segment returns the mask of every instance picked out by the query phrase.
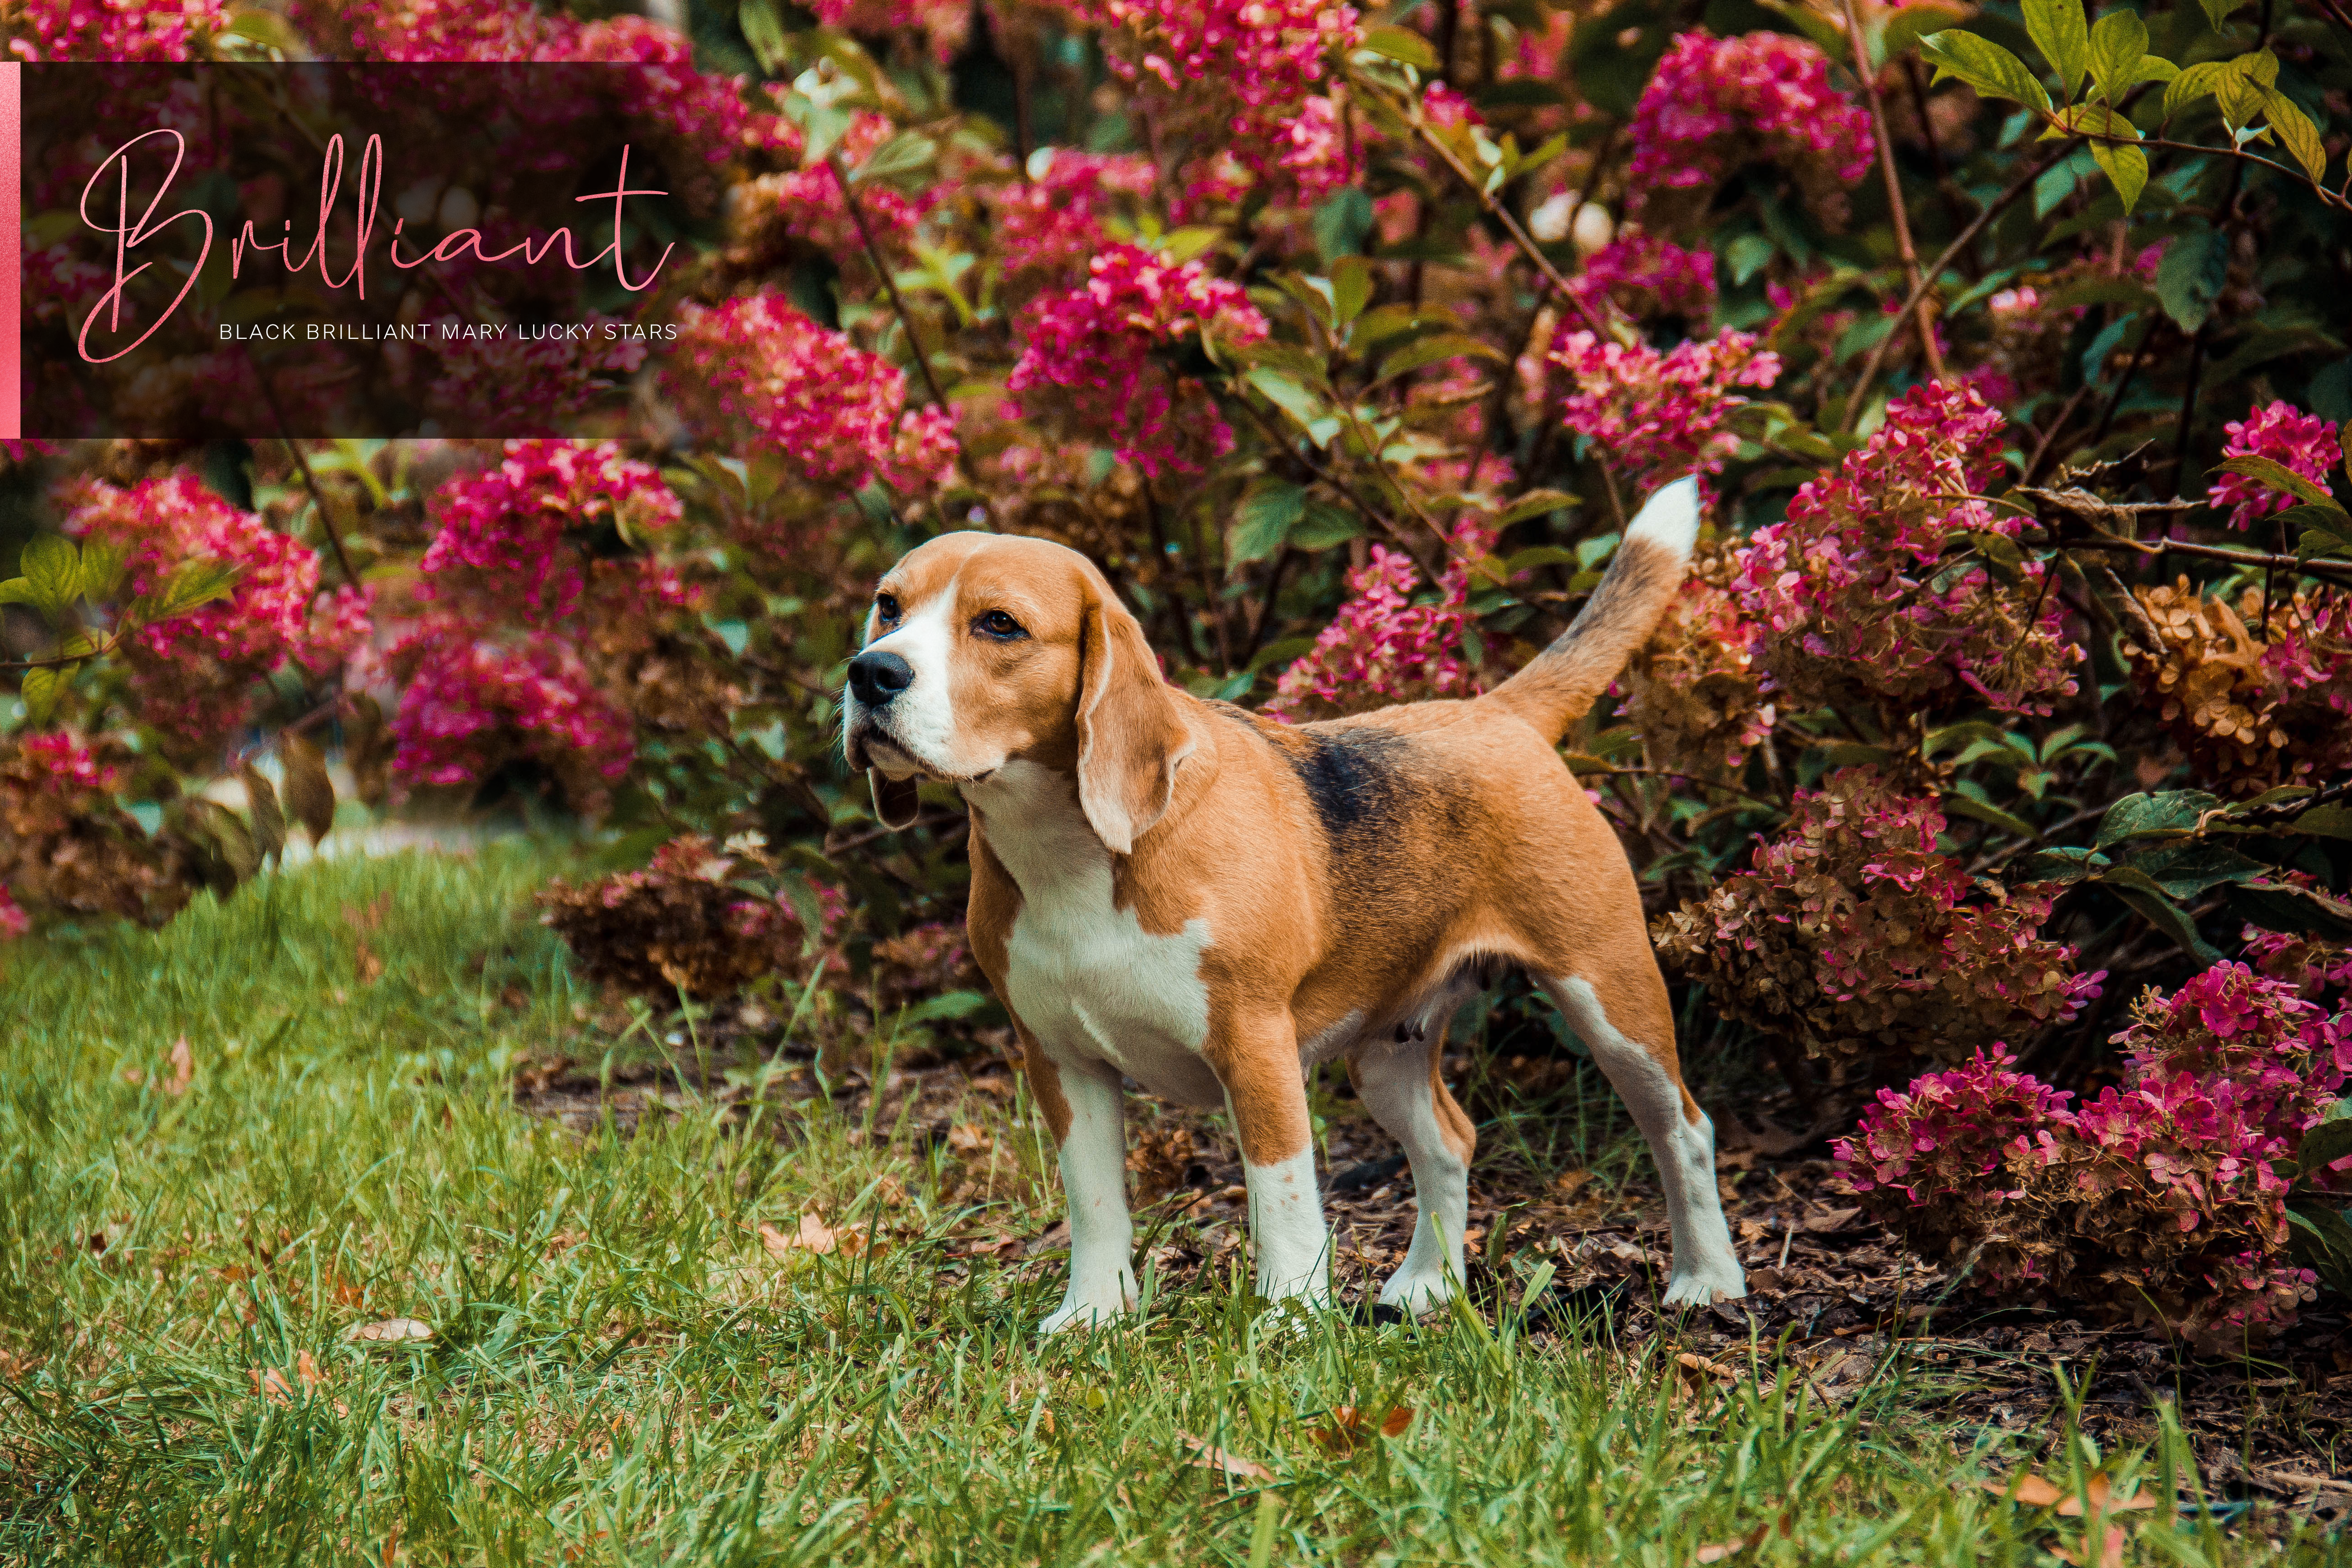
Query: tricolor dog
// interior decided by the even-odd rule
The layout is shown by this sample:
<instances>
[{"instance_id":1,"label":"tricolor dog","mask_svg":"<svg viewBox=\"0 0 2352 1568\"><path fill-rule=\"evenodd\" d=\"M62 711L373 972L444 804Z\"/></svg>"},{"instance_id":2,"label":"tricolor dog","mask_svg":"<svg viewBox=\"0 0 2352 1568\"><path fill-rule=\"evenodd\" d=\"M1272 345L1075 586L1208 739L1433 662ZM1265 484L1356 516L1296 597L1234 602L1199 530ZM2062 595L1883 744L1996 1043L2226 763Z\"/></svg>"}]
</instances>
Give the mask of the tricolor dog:
<instances>
[{"instance_id":1,"label":"tricolor dog","mask_svg":"<svg viewBox=\"0 0 2352 1568\"><path fill-rule=\"evenodd\" d=\"M921 544L882 578L844 704L847 759L867 770L883 822L910 824L919 779L954 783L971 810L970 941L982 968L1013 1019L1034 1097L1057 1143L1071 1234L1071 1279L1046 1332L1118 1316L1137 1300L1125 1176L1122 1079L1182 1105L1226 1107L1244 1163L1259 1292L1328 1300L1328 1236L1318 1190L1304 1073L1340 1057L1366 1107L1408 1155L1420 1212L1409 1251L1380 1300L1417 1312L1458 1289L1475 1129L1438 1076L1447 1018L1506 963L1521 965L1549 995L1629 1106L1654 1156L1672 1221L1671 1303L1702 1303L1746 1293L1717 1194L1711 1124L1682 1084L1670 1008L1623 850L1555 748L1643 641L1680 585L1698 523L1696 485L1682 480L1655 494L1629 530L1601 584L1566 632L1525 668L1478 699L1411 703L1325 722L1286 725L1166 685L1139 624L1084 556L1045 540L957 531Z\"/></svg>"}]
</instances>

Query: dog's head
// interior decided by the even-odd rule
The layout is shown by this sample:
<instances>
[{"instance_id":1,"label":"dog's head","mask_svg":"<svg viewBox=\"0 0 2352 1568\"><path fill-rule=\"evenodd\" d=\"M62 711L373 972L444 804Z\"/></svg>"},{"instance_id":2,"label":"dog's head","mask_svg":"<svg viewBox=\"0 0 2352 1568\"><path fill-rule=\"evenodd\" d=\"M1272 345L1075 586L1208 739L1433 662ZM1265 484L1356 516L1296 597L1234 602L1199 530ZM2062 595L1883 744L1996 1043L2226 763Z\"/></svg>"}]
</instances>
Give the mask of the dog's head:
<instances>
[{"instance_id":1,"label":"dog's head","mask_svg":"<svg viewBox=\"0 0 2352 1568\"><path fill-rule=\"evenodd\" d=\"M882 822L896 828L915 820L918 779L981 782L1016 758L1075 774L1080 805L1095 831L1113 851L1124 854L1168 809L1176 765L1191 747L1189 730L1138 624L1086 557L1050 541L960 531L936 538L908 553L881 579L868 619L864 649L851 663L843 704L847 761L867 770Z\"/></svg>"}]
</instances>

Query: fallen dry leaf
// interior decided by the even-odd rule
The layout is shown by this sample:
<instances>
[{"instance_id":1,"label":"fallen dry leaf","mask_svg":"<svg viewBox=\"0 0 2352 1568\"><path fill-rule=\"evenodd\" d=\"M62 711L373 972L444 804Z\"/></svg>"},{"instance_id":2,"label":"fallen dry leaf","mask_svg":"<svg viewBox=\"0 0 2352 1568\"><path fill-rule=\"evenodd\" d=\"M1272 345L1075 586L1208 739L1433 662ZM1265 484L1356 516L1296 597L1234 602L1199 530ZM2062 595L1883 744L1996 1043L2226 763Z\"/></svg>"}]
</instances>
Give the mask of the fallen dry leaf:
<instances>
[{"instance_id":1,"label":"fallen dry leaf","mask_svg":"<svg viewBox=\"0 0 2352 1568\"><path fill-rule=\"evenodd\" d=\"M974 1153L986 1151L992 1146L992 1139L987 1131L976 1124L968 1122L952 1125L948 1134L947 1142L951 1149L961 1153Z\"/></svg>"},{"instance_id":2,"label":"fallen dry leaf","mask_svg":"<svg viewBox=\"0 0 2352 1568\"><path fill-rule=\"evenodd\" d=\"M1706 1380L1710 1378L1721 1382L1736 1382L1738 1374L1733 1369L1692 1352L1685 1352L1677 1353L1675 1360L1685 1380L1695 1389L1705 1386Z\"/></svg>"},{"instance_id":3,"label":"fallen dry leaf","mask_svg":"<svg viewBox=\"0 0 2352 1568\"><path fill-rule=\"evenodd\" d=\"M1180 1431L1176 1435L1194 1454L1187 1462L1189 1466L1219 1471L1230 1477L1255 1480L1273 1480L1274 1473L1265 1466L1208 1444L1193 1435Z\"/></svg>"},{"instance_id":4,"label":"fallen dry leaf","mask_svg":"<svg viewBox=\"0 0 2352 1568\"><path fill-rule=\"evenodd\" d=\"M306 1348L298 1352L296 1365L297 1377L306 1391L317 1388L324 1380L323 1374L311 1352Z\"/></svg>"},{"instance_id":5,"label":"fallen dry leaf","mask_svg":"<svg viewBox=\"0 0 2352 1568\"><path fill-rule=\"evenodd\" d=\"M355 942L354 964L357 979L363 984L372 984L381 978L384 969L383 961L365 939L362 938Z\"/></svg>"},{"instance_id":6,"label":"fallen dry leaf","mask_svg":"<svg viewBox=\"0 0 2352 1568\"><path fill-rule=\"evenodd\" d=\"M1764 1528L1759 1528L1748 1536L1729 1542L1701 1544L1694 1553L1696 1563L1702 1564L1717 1563L1744 1551L1749 1550L1761 1543L1769 1531Z\"/></svg>"},{"instance_id":7,"label":"fallen dry leaf","mask_svg":"<svg viewBox=\"0 0 2352 1568\"><path fill-rule=\"evenodd\" d=\"M347 1342L368 1344L428 1341L434 1337L434 1330L427 1322L409 1318L393 1318L354 1325L343 1336Z\"/></svg>"},{"instance_id":8,"label":"fallen dry leaf","mask_svg":"<svg viewBox=\"0 0 2352 1568\"><path fill-rule=\"evenodd\" d=\"M1857 1205L1832 1209L1809 1215L1803 1221L1803 1229L1811 1233L1824 1233L1841 1230L1862 1214L1861 1208Z\"/></svg>"},{"instance_id":9,"label":"fallen dry leaf","mask_svg":"<svg viewBox=\"0 0 2352 1568\"><path fill-rule=\"evenodd\" d=\"M122 1081L128 1085L134 1087L142 1086L146 1080L145 1069L137 1066L131 1066L122 1069L121 1076Z\"/></svg>"},{"instance_id":10,"label":"fallen dry leaf","mask_svg":"<svg viewBox=\"0 0 2352 1568\"><path fill-rule=\"evenodd\" d=\"M2009 1498L2031 1507L2047 1507L2065 1500L2067 1495L2039 1474L2028 1473L2011 1482L1990 1478L1980 1483L1982 1489L1995 1495Z\"/></svg>"},{"instance_id":11,"label":"fallen dry leaf","mask_svg":"<svg viewBox=\"0 0 2352 1568\"><path fill-rule=\"evenodd\" d=\"M1370 1439L1374 1431L1391 1437L1402 1434L1409 1426L1414 1413L1412 1406L1400 1404L1392 1407L1376 1422L1357 1406L1343 1405L1333 1408L1326 1424L1314 1429L1310 1435L1320 1447L1336 1455L1347 1455Z\"/></svg>"},{"instance_id":12,"label":"fallen dry leaf","mask_svg":"<svg viewBox=\"0 0 2352 1568\"><path fill-rule=\"evenodd\" d=\"M828 1225L818 1214L812 1212L801 1215L795 1231L789 1234L770 1224L762 1223L758 1229L762 1245L771 1256L781 1260L798 1251L822 1256L838 1251L852 1258L864 1255L871 1239L866 1226L854 1225L836 1227Z\"/></svg>"},{"instance_id":13,"label":"fallen dry leaf","mask_svg":"<svg viewBox=\"0 0 2352 1568\"><path fill-rule=\"evenodd\" d=\"M187 1037L184 1035L177 1038L168 1057L171 1077L161 1085L166 1094L175 1097L184 1094L192 1083L194 1071L193 1051Z\"/></svg>"},{"instance_id":14,"label":"fallen dry leaf","mask_svg":"<svg viewBox=\"0 0 2352 1568\"><path fill-rule=\"evenodd\" d=\"M2143 1489L2128 1499L2115 1500L2108 1477L2097 1475L2092 1478L2085 1489L2089 1497L2091 1511L2101 1514L2151 1510L2157 1506L2157 1500ZM2058 1506L2056 1511L2060 1517L2081 1517L2085 1511L2083 1500L2080 1496L2068 1496Z\"/></svg>"},{"instance_id":15,"label":"fallen dry leaf","mask_svg":"<svg viewBox=\"0 0 2352 1568\"><path fill-rule=\"evenodd\" d=\"M284 1405L289 1403L292 1389L278 1368L250 1370L249 1375L258 1394L274 1404Z\"/></svg>"},{"instance_id":16,"label":"fallen dry leaf","mask_svg":"<svg viewBox=\"0 0 2352 1568\"><path fill-rule=\"evenodd\" d=\"M2053 1547L2053 1555L2079 1568L2123 1568L2126 1533L2121 1526L2108 1525L2105 1531L2104 1539L2095 1551L2087 1540L2078 1548Z\"/></svg>"}]
</instances>

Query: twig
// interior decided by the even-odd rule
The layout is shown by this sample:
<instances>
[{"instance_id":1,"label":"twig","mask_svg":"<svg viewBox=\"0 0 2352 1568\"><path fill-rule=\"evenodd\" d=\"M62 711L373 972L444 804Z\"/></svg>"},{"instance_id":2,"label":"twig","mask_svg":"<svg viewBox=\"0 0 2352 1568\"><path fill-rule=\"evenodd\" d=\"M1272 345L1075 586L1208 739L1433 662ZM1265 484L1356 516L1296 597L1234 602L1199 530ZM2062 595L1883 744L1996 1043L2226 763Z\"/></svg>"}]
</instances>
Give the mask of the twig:
<instances>
[{"instance_id":1,"label":"twig","mask_svg":"<svg viewBox=\"0 0 2352 1568\"><path fill-rule=\"evenodd\" d=\"M970 466L961 430L954 426L952 407L940 387L891 268L886 264L852 186L838 151L827 153L826 161L854 224L869 263L880 278L897 319L907 335L916 365L931 404L950 415L950 431L956 442L956 465L965 482L977 493L982 489ZM983 494L980 504L984 526L990 510Z\"/></svg>"},{"instance_id":2,"label":"twig","mask_svg":"<svg viewBox=\"0 0 2352 1568\"><path fill-rule=\"evenodd\" d=\"M1926 292L1910 229L1906 203L1876 75L1870 66L1867 44L1853 0L1841 0L1855 75L1864 88L1876 141L1881 174L1886 192L1897 248L1912 293L1906 311L1915 314L1916 327L1930 374L1940 380L1947 373L1941 352L1935 340L1932 314L1926 306Z\"/></svg>"},{"instance_id":3,"label":"twig","mask_svg":"<svg viewBox=\"0 0 2352 1568\"><path fill-rule=\"evenodd\" d=\"M1958 255L1962 254L1984 228L2047 171L2074 151L2074 139L2060 144L2008 187L1959 234L1921 277L1897 317L1916 310L1920 299ZM1874 348L1856 381L1839 428L1850 433L1858 420L1864 401L1896 333L1890 330Z\"/></svg>"},{"instance_id":4,"label":"twig","mask_svg":"<svg viewBox=\"0 0 2352 1568\"><path fill-rule=\"evenodd\" d=\"M2161 318L2152 321L2142 333L2123 375L2107 402L2091 440L2094 452L2108 435L2124 397L2140 368L2147 350L2162 322Z\"/></svg>"},{"instance_id":5,"label":"twig","mask_svg":"<svg viewBox=\"0 0 2352 1568\"><path fill-rule=\"evenodd\" d=\"M1654 776L1673 779L1732 795L1770 811L1785 814L1788 808L1785 804L1773 802L1738 788L1676 771L1646 766L1623 768L1602 768L1572 770L1579 778L1593 777Z\"/></svg>"},{"instance_id":6,"label":"twig","mask_svg":"<svg viewBox=\"0 0 2352 1568\"><path fill-rule=\"evenodd\" d=\"M319 514L339 567L346 582L355 587L359 585L359 579L349 560L338 530L306 458L292 438L281 436L279 440L296 464L313 505ZM270 399L275 409L275 398Z\"/></svg>"},{"instance_id":7,"label":"twig","mask_svg":"<svg viewBox=\"0 0 2352 1568\"><path fill-rule=\"evenodd\" d=\"M1417 102L1410 106L1406 117L1419 137L1480 202L1487 213L1502 224L1514 244L1535 267L1559 296L1569 303L1598 336L1614 341L1615 335L1597 316L1537 245L1517 220L1456 157L1429 126Z\"/></svg>"},{"instance_id":8,"label":"twig","mask_svg":"<svg viewBox=\"0 0 2352 1568\"><path fill-rule=\"evenodd\" d=\"M2219 561L2241 566L2286 569L2315 576L2336 575L2352 582L2352 560L2302 560L2293 556L2203 544L2171 539L2154 543L2109 538L2087 541L2069 541L2059 546L2061 550L2130 552L2150 558L2173 553Z\"/></svg>"}]
</instances>

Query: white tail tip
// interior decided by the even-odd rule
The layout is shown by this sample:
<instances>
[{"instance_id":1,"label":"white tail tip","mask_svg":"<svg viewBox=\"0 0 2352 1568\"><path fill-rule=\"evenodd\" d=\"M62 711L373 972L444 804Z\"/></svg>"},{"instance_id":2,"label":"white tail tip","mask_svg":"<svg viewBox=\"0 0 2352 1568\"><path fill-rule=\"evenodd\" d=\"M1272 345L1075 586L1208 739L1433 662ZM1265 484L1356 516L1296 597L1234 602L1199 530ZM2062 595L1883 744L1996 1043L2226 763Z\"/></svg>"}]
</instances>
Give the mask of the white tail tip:
<instances>
[{"instance_id":1,"label":"white tail tip","mask_svg":"<svg viewBox=\"0 0 2352 1568\"><path fill-rule=\"evenodd\" d=\"M1687 476L1671 482L1655 491L1639 511L1627 532L1626 542L1642 541L1673 552L1677 559L1686 560L1693 551L1700 524L1701 512L1698 486L1695 476Z\"/></svg>"}]
</instances>

